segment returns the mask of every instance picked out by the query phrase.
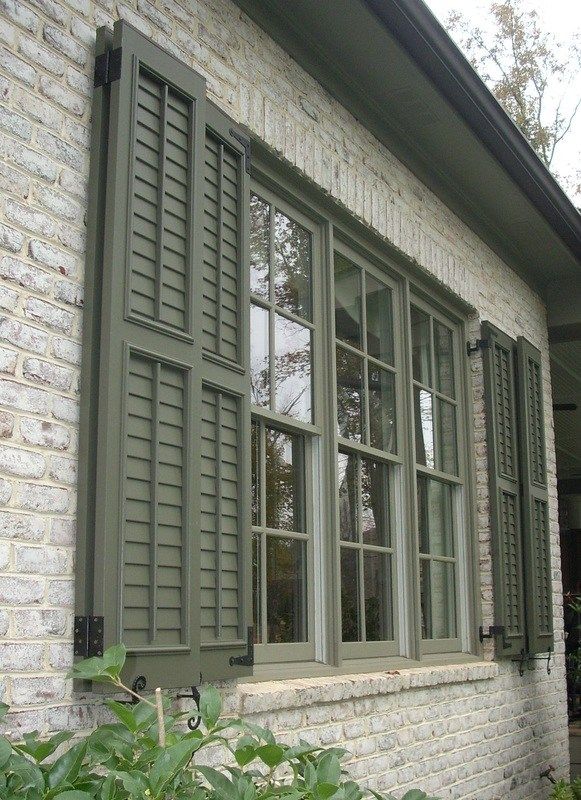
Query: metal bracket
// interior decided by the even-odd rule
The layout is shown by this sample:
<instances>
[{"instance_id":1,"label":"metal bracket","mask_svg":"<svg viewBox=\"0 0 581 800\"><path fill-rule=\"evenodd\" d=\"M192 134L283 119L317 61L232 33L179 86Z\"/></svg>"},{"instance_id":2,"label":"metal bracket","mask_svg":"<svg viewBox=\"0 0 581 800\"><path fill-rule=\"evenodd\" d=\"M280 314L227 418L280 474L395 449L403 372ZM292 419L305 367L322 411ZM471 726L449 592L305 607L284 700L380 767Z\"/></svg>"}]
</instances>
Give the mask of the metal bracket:
<instances>
[{"instance_id":1,"label":"metal bracket","mask_svg":"<svg viewBox=\"0 0 581 800\"><path fill-rule=\"evenodd\" d=\"M485 634L483 626L479 626L479 638L481 645L485 639L492 639L496 636L500 636L504 634L505 628L504 626L497 625L493 625L488 627L488 633Z\"/></svg>"},{"instance_id":2,"label":"metal bracket","mask_svg":"<svg viewBox=\"0 0 581 800\"><path fill-rule=\"evenodd\" d=\"M195 703L198 713L188 718L187 723L189 729L193 731L198 728L202 720L200 713L200 693L198 689L195 685L191 685L191 694L178 694L177 699L193 699ZM200 673L200 684L202 681L202 676Z\"/></svg>"},{"instance_id":3,"label":"metal bracket","mask_svg":"<svg viewBox=\"0 0 581 800\"><path fill-rule=\"evenodd\" d=\"M94 87L100 87L111 83L121 77L121 71L122 51L120 47L112 50L108 50L95 58L94 79Z\"/></svg>"},{"instance_id":4,"label":"metal bracket","mask_svg":"<svg viewBox=\"0 0 581 800\"><path fill-rule=\"evenodd\" d=\"M549 765L547 769L540 773L539 778L546 778L553 784L557 783L556 779L553 777L552 773L555 772L555 766Z\"/></svg>"},{"instance_id":5,"label":"metal bracket","mask_svg":"<svg viewBox=\"0 0 581 800\"><path fill-rule=\"evenodd\" d=\"M100 616L75 616L74 621L74 655L84 658L94 657L103 655L104 645L104 617Z\"/></svg>"},{"instance_id":6,"label":"metal bracket","mask_svg":"<svg viewBox=\"0 0 581 800\"><path fill-rule=\"evenodd\" d=\"M522 650L519 656L510 660L514 663L519 663L519 676L522 677L524 676L524 666L527 662L529 658L528 654L523 650Z\"/></svg>"},{"instance_id":7,"label":"metal bracket","mask_svg":"<svg viewBox=\"0 0 581 800\"><path fill-rule=\"evenodd\" d=\"M241 666L254 666L254 630L252 626L249 626L247 632L247 652L245 655L236 657L232 656L229 660L230 666L240 665Z\"/></svg>"},{"instance_id":8,"label":"metal bracket","mask_svg":"<svg viewBox=\"0 0 581 800\"><path fill-rule=\"evenodd\" d=\"M552 655L552 650L553 649L549 648L547 655L535 656L530 656L529 654L528 661L529 664L532 661L547 661L547 674L550 675L551 671L550 663ZM528 668L532 671L531 667Z\"/></svg>"},{"instance_id":9,"label":"metal bracket","mask_svg":"<svg viewBox=\"0 0 581 800\"><path fill-rule=\"evenodd\" d=\"M131 689L136 693L140 693L146 688L147 682L146 676L142 675L138 675L132 682ZM129 700L122 700L116 701L121 704L126 705L137 705L139 701L137 698L131 695Z\"/></svg>"},{"instance_id":10,"label":"metal bracket","mask_svg":"<svg viewBox=\"0 0 581 800\"><path fill-rule=\"evenodd\" d=\"M490 347L490 343L488 339L476 339L474 346L468 341L466 344L467 355L469 356L476 352L480 350L486 349Z\"/></svg>"},{"instance_id":11,"label":"metal bracket","mask_svg":"<svg viewBox=\"0 0 581 800\"><path fill-rule=\"evenodd\" d=\"M251 171L251 142L249 138L245 137L239 133L232 127L230 130L230 135L240 143L244 149L244 154L245 170L249 175Z\"/></svg>"}]
</instances>

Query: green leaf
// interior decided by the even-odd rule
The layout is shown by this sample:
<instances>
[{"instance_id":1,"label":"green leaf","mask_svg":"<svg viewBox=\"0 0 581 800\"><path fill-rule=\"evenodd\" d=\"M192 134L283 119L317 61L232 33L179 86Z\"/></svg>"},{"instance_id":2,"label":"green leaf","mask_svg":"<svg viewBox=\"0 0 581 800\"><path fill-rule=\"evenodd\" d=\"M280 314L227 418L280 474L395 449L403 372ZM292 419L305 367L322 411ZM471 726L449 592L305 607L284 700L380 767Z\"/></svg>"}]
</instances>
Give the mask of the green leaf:
<instances>
[{"instance_id":1,"label":"green leaf","mask_svg":"<svg viewBox=\"0 0 581 800\"><path fill-rule=\"evenodd\" d=\"M353 781L345 781L342 785L345 795L345 800L362 800L363 796L363 792L361 788L358 784Z\"/></svg>"},{"instance_id":2,"label":"green leaf","mask_svg":"<svg viewBox=\"0 0 581 800\"><path fill-rule=\"evenodd\" d=\"M218 800L232 800L236 795L236 788L235 784L220 772L210 767L196 766L196 770L201 773L214 791Z\"/></svg>"},{"instance_id":3,"label":"green leaf","mask_svg":"<svg viewBox=\"0 0 581 800\"><path fill-rule=\"evenodd\" d=\"M54 796L55 800L93 800L92 795L87 793L83 791L75 790L68 790Z\"/></svg>"},{"instance_id":4,"label":"green leaf","mask_svg":"<svg viewBox=\"0 0 581 800\"><path fill-rule=\"evenodd\" d=\"M57 734L45 741L37 740L38 732L33 732L24 735L25 744L18 745L18 749L27 753L33 757L38 764L54 753L61 744L73 738L73 734L69 732L62 732Z\"/></svg>"},{"instance_id":5,"label":"green leaf","mask_svg":"<svg viewBox=\"0 0 581 800\"><path fill-rule=\"evenodd\" d=\"M0 770L7 763L13 751L11 743L4 737L0 737Z\"/></svg>"},{"instance_id":6,"label":"green leaf","mask_svg":"<svg viewBox=\"0 0 581 800\"><path fill-rule=\"evenodd\" d=\"M84 660L75 664L67 677L71 677L76 679L97 681L102 682L113 682L118 679L125 662L126 656L126 648L121 644L117 644L107 649L101 657L96 657Z\"/></svg>"},{"instance_id":7,"label":"green leaf","mask_svg":"<svg viewBox=\"0 0 581 800\"><path fill-rule=\"evenodd\" d=\"M106 705L115 715L127 729L133 732L137 729L137 724L133 710L128 706L112 700L107 700Z\"/></svg>"},{"instance_id":8,"label":"green leaf","mask_svg":"<svg viewBox=\"0 0 581 800\"><path fill-rule=\"evenodd\" d=\"M4 717L7 713L9 709L9 705L6 704L2 702L0 702L0 719Z\"/></svg>"},{"instance_id":9,"label":"green leaf","mask_svg":"<svg viewBox=\"0 0 581 800\"><path fill-rule=\"evenodd\" d=\"M325 783L337 785L340 781L341 775L341 767L338 757L333 753L326 753L319 761L317 765L317 779L319 783Z\"/></svg>"},{"instance_id":10,"label":"green leaf","mask_svg":"<svg viewBox=\"0 0 581 800\"><path fill-rule=\"evenodd\" d=\"M269 768L273 768L279 765L284 760L285 750L280 745L272 744L267 744L257 749L256 754Z\"/></svg>"},{"instance_id":11,"label":"green leaf","mask_svg":"<svg viewBox=\"0 0 581 800\"><path fill-rule=\"evenodd\" d=\"M331 783L324 782L317 784L316 789L316 794L318 798L321 798L321 800L326 800L336 794L339 790L339 786L335 784Z\"/></svg>"},{"instance_id":12,"label":"green leaf","mask_svg":"<svg viewBox=\"0 0 581 800\"><path fill-rule=\"evenodd\" d=\"M170 747L163 750L155 760L151 769L149 776L149 780L152 791L155 795L159 794L160 790L165 787L178 771L186 767L190 760L192 755L199 747L199 740L185 739Z\"/></svg>"},{"instance_id":13,"label":"green leaf","mask_svg":"<svg viewBox=\"0 0 581 800\"><path fill-rule=\"evenodd\" d=\"M83 741L71 748L58 759L53 764L47 776L47 781L49 788L54 788L58 787L59 783L73 783L79 773L87 748L87 742Z\"/></svg>"},{"instance_id":14,"label":"green leaf","mask_svg":"<svg viewBox=\"0 0 581 800\"><path fill-rule=\"evenodd\" d=\"M235 750L234 755L237 762L241 768L245 766L257 757L257 753L256 748L254 744L247 744Z\"/></svg>"},{"instance_id":15,"label":"green leaf","mask_svg":"<svg viewBox=\"0 0 581 800\"><path fill-rule=\"evenodd\" d=\"M415 789L411 789L403 796L402 800L430 800L425 792Z\"/></svg>"},{"instance_id":16,"label":"green leaf","mask_svg":"<svg viewBox=\"0 0 581 800\"><path fill-rule=\"evenodd\" d=\"M199 705L201 717L207 729L210 730L215 726L220 716L222 709L222 702L220 694L214 687L210 686L202 690Z\"/></svg>"},{"instance_id":17,"label":"green leaf","mask_svg":"<svg viewBox=\"0 0 581 800\"><path fill-rule=\"evenodd\" d=\"M131 796L140 800L147 796L145 793L149 791L150 789L149 783L145 775L138 771L134 770L130 772L124 771L117 771L112 774L121 780L124 788Z\"/></svg>"}]
</instances>

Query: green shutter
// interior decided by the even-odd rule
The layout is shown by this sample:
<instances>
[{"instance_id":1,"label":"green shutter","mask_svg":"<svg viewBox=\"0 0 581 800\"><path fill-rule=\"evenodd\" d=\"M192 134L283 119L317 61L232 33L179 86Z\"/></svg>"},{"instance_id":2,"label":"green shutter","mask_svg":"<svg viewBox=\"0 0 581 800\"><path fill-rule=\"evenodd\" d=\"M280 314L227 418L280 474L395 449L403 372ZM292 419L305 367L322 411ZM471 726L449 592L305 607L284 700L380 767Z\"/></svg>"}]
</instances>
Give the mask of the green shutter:
<instances>
[{"instance_id":1,"label":"green shutter","mask_svg":"<svg viewBox=\"0 0 581 800\"><path fill-rule=\"evenodd\" d=\"M496 638L496 656L514 656L526 650L522 529L520 503L520 477L517 432L517 401L515 377L515 342L489 323L484 323L482 335L489 345L484 349L484 367L491 531L492 545L495 625L504 627L504 633Z\"/></svg>"},{"instance_id":2,"label":"green shutter","mask_svg":"<svg viewBox=\"0 0 581 800\"><path fill-rule=\"evenodd\" d=\"M85 566L81 573L78 611L104 617L105 646L122 640L128 647L127 680L144 675L149 689L198 683L200 670L200 556L198 471L200 462L201 350L195 331L194 273L201 258L202 182L205 118L205 80L123 22L115 24L112 47L121 49L121 77L95 91L97 111L106 97L108 113L106 173L99 186L92 186L92 216L104 206L104 222L91 216L92 240L102 254L94 270L102 272L100 310L93 304L86 350L93 353L93 377L83 384L97 394L94 425L86 425L84 457L95 483L86 490L89 511L84 518ZM105 114L98 114L95 124L105 124Z\"/></svg>"},{"instance_id":3,"label":"green shutter","mask_svg":"<svg viewBox=\"0 0 581 800\"><path fill-rule=\"evenodd\" d=\"M243 662L248 646L248 630L251 623L250 411L249 340L249 285L243 267L247 260L247 229L249 188L245 148L239 139L242 135L225 115L208 102L205 137L203 221L203 261L196 290L201 302L202 335L201 490L201 592L200 596L202 667L203 680L241 676L251 673L251 665Z\"/></svg>"},{"instance_id":4,"label":"green shutter","mask_svg":"<svg viewBox=\"0 0 581 800\"><path fill-rule=\"evenodd\" d=\"M545 652L553 648L552 587L550 553L550 534L546 469L546 457L544 427L541 353L525 339L519 336L517 344L518 360L519 426L519 442L521 454L523 533L527 612L527 628L528 650L531 654Z\"/></svg>"}]
</instances>

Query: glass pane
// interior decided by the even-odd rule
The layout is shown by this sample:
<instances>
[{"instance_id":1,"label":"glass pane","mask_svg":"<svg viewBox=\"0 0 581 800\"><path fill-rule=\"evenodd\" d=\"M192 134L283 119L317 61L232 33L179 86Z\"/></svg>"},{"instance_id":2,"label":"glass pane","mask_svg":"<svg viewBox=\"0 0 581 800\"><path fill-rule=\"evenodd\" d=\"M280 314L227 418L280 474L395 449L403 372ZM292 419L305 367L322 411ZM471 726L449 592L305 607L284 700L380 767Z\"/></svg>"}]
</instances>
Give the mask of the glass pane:
<instances>
[{"instance_id":1,"label":"glass pane","mask_svg":"<svg viewBox=\"0 0 581 800\"><path fill-rule=\"evenodd\" d=\"M251 471L252 493L252 525L260 525L260 495L259 486L260 464L260 431L259 427L256 423L252 423L251 430Z\"/></svg>"},{"instance_id":2,"label":"glass pane","mask_svg":"<svg viewBox=\"0 0 581 800\"><path fill-rule=\"evenodd\" d=\"M437 399L438 413L437 443L436 450L436 467L441 471L456 475L458 471L456 422L456 410L454 406L442 400Z\"/></svg>"},{"instance_id":3,"label":"glass pane","mask_svg":"<svg viewBox=\"0 0 581 800\"><path fill-rule=\"evenodd\" d=\"M312 422L311 350L311 330L275 313L275 409L280 413L305 422Z\"/></svg>"},{"instance_id":4,"label":"glass pane","mask_svg":"<svg viewBox=\"0 0 581 800\"><path fill-rule=\"evenodd\" d=\"M366 288L367 342L367 350L368 354L391 365L394 361L393 348L393 323L391 290L366 272L365 281Z\"/></svg>"},{"instance_id":5,"label":"glass pane","mask_svg":"<svg viewBox=\"0 0 581 800\"><path fill-rule=\"evenodd\" d=\"M390 558L388 554L366 551L363 556L364 560L365 623L366 641L381 641L393 639L393 627L391 601L391 587Z\"/></svg>"},{"instance_id":6,"label":"glass pane","mask_svg":"<svg viewBox=\"0 0 581 800\"><path fill-rule=\"evenodd\" d=\"M434 436L433 413L432 396L430 392L414 388L414 412L415 428L416 450L416 462L431 468L435 468L434 450Z\"/></svg>"},{"instance_id":7,"label":"glass pane","mask_svg":"<svg viewBox=\"0 0 581 800\"><path fill-rule=\"evenodd\" d=\"M276 211L274 221L274 252L275 264L274 285L275 301L277 305L307 320L311 320L311 234L280 211Z\"/></svg>"},{"instance_id":8,"label":"glass pane","mask_svg":"<svg viewBox=\"0 0 581 800\"><path fill-rule=\"evenodd\" d=\"M264 493L266 508L266 526L274 529L304 532L304 479L302 438L275 429L267 428L265 432L266 466L266 484Z\"/></svg>"},{"instance_id":9,"label":"glass pane","mask_svg":"<svg viewBox=\"0 0 581 800\"><path fill-rule=\"evenodd\" d=\"M359 581L358 558L358 551L341 547L341 602L342 624L342 638L344 642L360 641Z\"/></svg>"},{"instance_id":10,"label":"glass pane","mask_svg":"<svg viewBox=\"0 0 581 800\"><path fill-rule=\"evenodd\" d=\"M261 535L254 534L252 544L252 564L253 610L254 636L254 640L257 644L262 642L262 619L261 596Z\"/></svg>"},{"instance_id":11,"label":"glass pane","mask_svg":"<svg viewBox=\"0 0 581 800\"><path fill-rule=\"evenodd\" d=\"M453 349L453 331L447 327L438 322L434 322L434 339L435 361L437 388L440 392L454 398L454 372Z\"/></svg>"},{"instance_id":12,"label":"glass pane","mask_svg":"<svg viewBox=\"0 0 581 800\"><path fill-rule=\"evenodd\" d=\"M456 637L455 584L455 565L445 562L422 560L421 565L420 583L422 626L422 639L443 639Z\"/></svg>"},{"instance_id":13,"label":"glass pane","mask_svg":"<svg viewBox=\"0 0 581 800\"><path fill-rule=\"evenodd\" d=\"M249 244L250 254L250 291L263 298L269 299L270 220L269 215L269 205L255 194L251 194L250 201L250 240Z\"/></svg>"},{"instance_id":14,"label":"glass pane","mask_svg":"<svg viewBox=\"0 0 581 800\"><path fill-rule=\"evenodd\" d=\"M362 498L362 536L364 544L369 544L390 547L389 519L389 503L387 465L366 459L361 459Z\"/></svg>"},{"instance_id":15,"label":"glass pane","mask_svg":"<svg viewBox=\"0 0 581 800\"><path fill-rule=\"evenodd\" d=\"M261 307L251 304L251 311L250 369L251 375L251 399L253 404L264 407L270 407L270 383L269 360L269 312Z\"/></svg>"},{"instance_id":16,"label":"glass pane","mask_svg":"<svg viewBox=\"0 0 581 800\"><path fill-rule=\"evenodd\" d=\"M363 411L362 400L363 392L362 377L363 359L337 346L337 398L338 430L339 436L361 442L362 436L362 417Z\"/></svg>"},{"instance_id":17,"label":"glass pane","mask_svg":"<svg viewBox=\"0 0 581 800\"><path fill-rule=\"evenodd\" d=\"M360 269L338 253L334 254L335 310L336 337L356 347L361 349L361 336L360 332L361 318L361 286Z\"/></svg>"},{"instance_id":18,"label":"glass pane","mask_svg":"<svg viewBox=\"0 0 581 800\"><path fill-rule=\"evenodd\" d=\"M369 414L370 430L370 446L392 453L397 452L395 406L395 378L394 374L368 363Z\"/></svg>"},{"instance_id":19,"label":"glass pane","mask_svg":"<svg viewBox=\"0 0 581 800\"><path fill-rule=\"evenodd\" d=\"M357 488L358 484L357 463L357 456L354 454L338 453L338 483L339 521L340 539L347 541L358 541L357 528Z\"/></svg>"},{"instance_id":20,"label":"glass pane","mask_svg":"<svg viewBox=\"0 0 581 800\"><path fill-rule=\"evenodd\" d=\"M411 327L413 379L426 385L431 385L430 339L430 317L413 306L411 306Z\"/></svg>"},{"instance_id":21,"label":"glass pane","mask_svg":"<svg viewBox=\"0 0 581 800\"><path fill-rule=\"evenodd\" d=\"M306 549L305 542L271 536L267 536L267 643L303 642L307 640L306 566Z\"/></svg>"},{"instance_id":22,"label":"glass pane","mask_svg":"<svg viewBox=\"0 0 581 800\"><path fill-rule=\"evenodd\" d=\"M453 489L450 485L424 477L418 477L418 514L420 549L422 553L432 555L454 557L454 529L452 503Z\"/></svg>"}]
</instances>

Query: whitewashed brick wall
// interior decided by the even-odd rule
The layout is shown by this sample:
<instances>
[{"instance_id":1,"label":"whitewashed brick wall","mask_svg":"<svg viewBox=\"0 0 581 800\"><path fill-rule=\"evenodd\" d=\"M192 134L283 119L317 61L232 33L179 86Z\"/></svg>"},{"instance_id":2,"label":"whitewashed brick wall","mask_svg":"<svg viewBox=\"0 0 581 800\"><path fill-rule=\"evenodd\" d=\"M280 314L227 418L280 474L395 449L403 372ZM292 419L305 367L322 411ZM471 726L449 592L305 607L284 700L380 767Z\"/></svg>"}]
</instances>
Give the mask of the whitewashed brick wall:
<instances>
[{"instance_id":1,"label":"whitewashed brick wall","mask_svg":"<svg viewBox=\"0 0 581 800\"><path fill-rule=\"evenodd\" d=\"M87 729L100 715L90 699L74 695L65 675L72 661L72 633L80 349L94 32L121 16L207 77L211 98L314 181L476 309L471 332L476 337L479 319L487 318L512 335L525 334L544 355L557 662L549 678L541 666L520 678L514 665L485 664L412 671L401 675L308 680L225 688L230 708L274 725L290 737L300 734L326 743L347 742L354 756L352 772L382 789L416 782L449 798L540 800L548 793L537 776L550 762L564 775L568 761L556 485L545 310L539 298L490 249L229 0L100 0L0 0L0 414L0 698L13 706L12 729ZM481 361L474 357L473 372L482 607L485 625L493 622Z\"/></svg>"}]
</instances>

